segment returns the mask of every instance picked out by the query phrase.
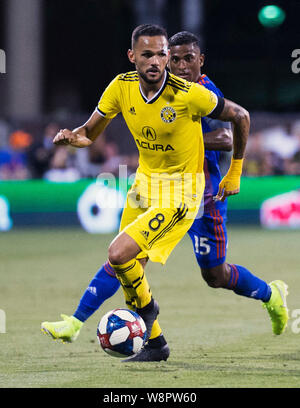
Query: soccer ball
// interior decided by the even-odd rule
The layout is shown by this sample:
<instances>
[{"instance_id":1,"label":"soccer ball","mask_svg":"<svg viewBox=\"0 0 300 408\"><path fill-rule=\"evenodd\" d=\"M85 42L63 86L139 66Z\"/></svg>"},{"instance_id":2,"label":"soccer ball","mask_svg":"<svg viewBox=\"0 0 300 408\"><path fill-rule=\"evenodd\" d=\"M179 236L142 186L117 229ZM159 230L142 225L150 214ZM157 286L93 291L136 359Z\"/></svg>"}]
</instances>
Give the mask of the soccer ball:
<instances>
[{"instance_id":1,"label":"soccer ball","mask_svg":"<svg viewBox=\"0 0 300 408\"><path fill-rule=\"evenodd\" d=\"M98 325L97 330L97 337L100 345L104 351L113 356L118 357L123 357L130 356L140 351L144 344L147 332L145 324L143 320L136 312L126 309L114 309L103 316Z\"/></svg>"}]
</instances>

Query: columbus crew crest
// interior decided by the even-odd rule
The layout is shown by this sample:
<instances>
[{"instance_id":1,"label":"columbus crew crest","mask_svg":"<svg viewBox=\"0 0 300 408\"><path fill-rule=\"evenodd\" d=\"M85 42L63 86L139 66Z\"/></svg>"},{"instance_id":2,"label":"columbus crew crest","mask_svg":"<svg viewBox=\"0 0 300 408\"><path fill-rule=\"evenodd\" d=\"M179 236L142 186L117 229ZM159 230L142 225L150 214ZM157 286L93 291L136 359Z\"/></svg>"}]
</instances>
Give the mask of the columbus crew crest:
<instances>
[{"instance_id":1,"label":"columbus crew crest","mask_svg":"<svg viewBox=\"0 0 300 408\"><path fill-rule=\"evenodd\" d=\"M176 112L172 107L168 106L166 107L164 107L161 111L161 118L164 122L169 123L173 122L176 118Z\"/></svg>"}]
</instances>

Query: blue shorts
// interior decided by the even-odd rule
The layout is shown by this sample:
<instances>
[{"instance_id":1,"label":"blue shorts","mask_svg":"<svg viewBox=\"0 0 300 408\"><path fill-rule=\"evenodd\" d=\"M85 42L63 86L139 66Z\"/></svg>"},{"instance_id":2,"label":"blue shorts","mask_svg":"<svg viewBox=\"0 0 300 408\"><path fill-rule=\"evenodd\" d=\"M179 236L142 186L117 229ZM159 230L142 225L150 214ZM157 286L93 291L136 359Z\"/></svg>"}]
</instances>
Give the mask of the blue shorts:
<instances>
[{"instance_id":1,"label":"blue shorts","mask_svg":"<svg viewBox=\"0 0 300 408\"><path fill-rule=\"evenodd\" d=\"M227 215L226 217L227 208L225 207L219 209L214 209L208 212L205 212L201 218L195 219L188 233L193 243L194 251L198 263L201 268L210 268L221 264L225 262L227 251L227 236L226 225Z\"/></svg>"}]
</instances>

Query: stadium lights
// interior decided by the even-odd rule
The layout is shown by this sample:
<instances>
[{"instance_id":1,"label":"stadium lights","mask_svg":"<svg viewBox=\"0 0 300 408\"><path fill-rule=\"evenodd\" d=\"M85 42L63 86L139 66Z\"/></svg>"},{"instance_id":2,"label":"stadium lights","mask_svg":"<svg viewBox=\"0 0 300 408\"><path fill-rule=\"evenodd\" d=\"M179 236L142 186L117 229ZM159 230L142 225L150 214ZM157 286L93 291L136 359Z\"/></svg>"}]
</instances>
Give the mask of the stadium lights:
<instances>
[{"instance_id":1,"label":"stadium lights","mask_svg":"<svg viewBox=\"0 0 300 408\"><path fill-rule=\"evenodd\" d=\"M276 27L282 24L285 19L286 15L285 11L278 6L276 5L267 5L260 9L260 10L258 14L258 18L261 24L266 27Z\"/></svg>"}]
</instances>

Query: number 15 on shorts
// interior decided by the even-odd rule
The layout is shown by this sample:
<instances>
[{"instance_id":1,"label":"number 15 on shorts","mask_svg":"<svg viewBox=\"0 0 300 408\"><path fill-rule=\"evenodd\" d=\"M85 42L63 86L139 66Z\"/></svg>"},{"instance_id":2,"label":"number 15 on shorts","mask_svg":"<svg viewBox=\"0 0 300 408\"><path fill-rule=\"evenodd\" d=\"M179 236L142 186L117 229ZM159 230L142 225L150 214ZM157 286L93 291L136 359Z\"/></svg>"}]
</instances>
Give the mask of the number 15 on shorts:
<instances>
[{"instance_id":1,"label":"number 15 on shorts","mask_svg":"<svg viewBox=\"0 0 300 408\"><path fill-rule=\"evenodd\" d=\"M209 239L206 237L200 237L196 235L194 235L195 248L195 252L198 254L202 255L206 255L210 253L211 248L209 244L207 242Z\"/></svg>"}]
</instances>

